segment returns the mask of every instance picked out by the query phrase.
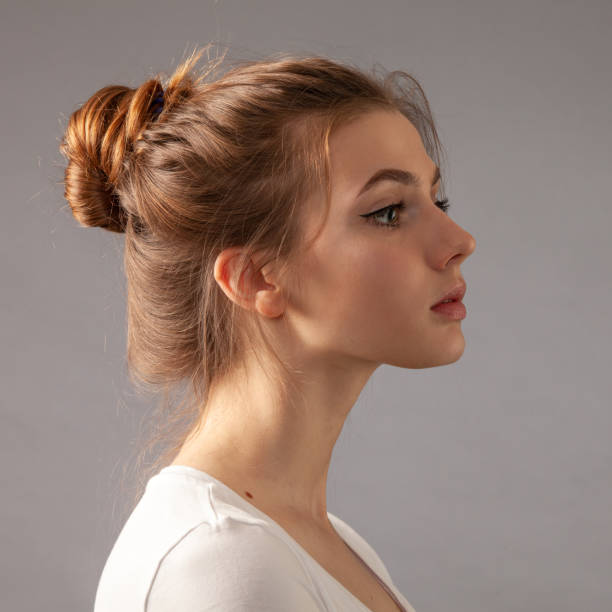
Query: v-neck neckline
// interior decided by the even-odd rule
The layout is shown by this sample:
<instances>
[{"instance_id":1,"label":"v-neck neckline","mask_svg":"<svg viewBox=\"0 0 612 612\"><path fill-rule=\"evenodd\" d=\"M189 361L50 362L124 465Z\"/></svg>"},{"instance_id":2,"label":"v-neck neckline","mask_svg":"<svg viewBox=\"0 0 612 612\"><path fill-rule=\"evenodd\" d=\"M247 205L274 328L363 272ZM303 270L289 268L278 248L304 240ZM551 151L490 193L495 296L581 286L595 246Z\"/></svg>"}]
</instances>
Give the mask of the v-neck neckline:
<instances>
[{"instance_id":1,"label":"v-neck neckline","mask_svg":"<svg viewBox=\"0 0 612 612\"><path fill-rule=\"evenodd\" d=\"M368 607L342 583L329 572L294 538L274 519L244 498L227 484L201 469L186 465L171 464L161 469L158 474L172 473L194 477L199 480L212 482L218 485L234 500L236 505L242 509L246 510L269 523L273 528L280 532L283 538L285 539L322 572L346 593L367 612L374 612ZM333 529L348 548L377 580L403 612L409 612L400 601L397 592L379 576L347 542L330 519ZM328 512L328 515L336 516Z\"/></svg>"}]
</instances>

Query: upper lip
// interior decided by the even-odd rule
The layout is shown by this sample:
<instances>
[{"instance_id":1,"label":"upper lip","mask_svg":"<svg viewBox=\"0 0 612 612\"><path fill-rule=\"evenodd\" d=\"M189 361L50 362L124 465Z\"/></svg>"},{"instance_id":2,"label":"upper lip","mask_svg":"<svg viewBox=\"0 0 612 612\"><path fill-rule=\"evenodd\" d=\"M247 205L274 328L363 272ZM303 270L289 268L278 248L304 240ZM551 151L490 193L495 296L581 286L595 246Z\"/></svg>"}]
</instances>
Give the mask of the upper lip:
<instances>
[{"instance_id":1,"label":"upper lip","mask_svg":"<svg viewBox=\"0 0 612 612\"><path fill-rule=\"evenodd\" d=\"M459 283L455 285L434 304L432 308L442 302L449 299L457 301L461 301L464 296L466 292L466 285L464 281L460 281Z\"/></svg>"}]
</instances>

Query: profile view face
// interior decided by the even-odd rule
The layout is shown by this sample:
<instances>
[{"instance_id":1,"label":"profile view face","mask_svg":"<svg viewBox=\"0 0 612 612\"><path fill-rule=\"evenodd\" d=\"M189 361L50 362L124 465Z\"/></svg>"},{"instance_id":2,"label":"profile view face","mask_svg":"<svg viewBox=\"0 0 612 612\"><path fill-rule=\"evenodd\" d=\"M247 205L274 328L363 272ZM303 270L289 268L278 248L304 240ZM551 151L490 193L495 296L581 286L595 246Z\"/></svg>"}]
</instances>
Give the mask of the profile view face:
<instances>
[{"instance_id":1,"label":"profile view face","mask_svg":"<svg viewBox=\"0 0 612 612\"><path fill-rule=\"evenodd\" d=\"M337 129L330 138L332 195L330 211L322 230L298 266L299 289L292 293L287 308L304 345L325 353L352 358L355 363L388 364L406 368L424 368L447 364L460 359L465 345L460 319L453 319L430 309L448 291L464 279L459 265L475 250L475 238L452 219L436 202L439 185L435 164L426 152L420 134L410 121L399 112L376 109ZM306 217L304 231L308 237L318 230L324 214L324 196L322 192L305 204ZM364 185L379 169L399 169L417 175L418 186L387 179L377 182L363 192Z\"/></svg>"}]
</instances>

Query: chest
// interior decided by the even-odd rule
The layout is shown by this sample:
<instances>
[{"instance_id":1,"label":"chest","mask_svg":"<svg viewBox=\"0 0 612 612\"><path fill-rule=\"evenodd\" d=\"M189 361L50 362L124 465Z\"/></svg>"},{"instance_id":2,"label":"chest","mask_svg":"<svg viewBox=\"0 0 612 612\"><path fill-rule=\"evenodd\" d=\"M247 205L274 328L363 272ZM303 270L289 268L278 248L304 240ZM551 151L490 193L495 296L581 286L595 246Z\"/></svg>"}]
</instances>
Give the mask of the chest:
<instances>
[{"instance_id":1,"label":"chest","mask_svg":"<svg viewBox=\"0 0 612 612\"><path fill-rule=\"evenodd\" d=\"M360 557L340 538L306 530L285 524L285 529L308 553L316 562L320 565L336 580L373 612L405 612L399 603L395 602L394 596L387 589L382 582Z\"/></svg>"}]
</instances>

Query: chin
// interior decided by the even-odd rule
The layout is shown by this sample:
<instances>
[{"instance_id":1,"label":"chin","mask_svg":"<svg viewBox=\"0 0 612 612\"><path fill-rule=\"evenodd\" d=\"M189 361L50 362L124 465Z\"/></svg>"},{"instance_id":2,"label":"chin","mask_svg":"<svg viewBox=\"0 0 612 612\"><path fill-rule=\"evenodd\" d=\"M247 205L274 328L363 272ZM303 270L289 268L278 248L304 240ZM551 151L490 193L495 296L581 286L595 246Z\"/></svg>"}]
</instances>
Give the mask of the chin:
<instances>
[{"instance_id":1,"label":"chin","mask_svg":"<svg viewBox=\"0 0 612 612\"><path fill-rule=\"evenodd\" d=\"M457 362L463 354L465 349L465 341L461 335L460 340L450 342L443 347L439 345L436 347L432 344L429 345L426 352L421 352L418 354L409 354L399 355L384 362L390 365L408 369L422 369L442 366L451 364Z\"/></svg>"}]
</instances>

